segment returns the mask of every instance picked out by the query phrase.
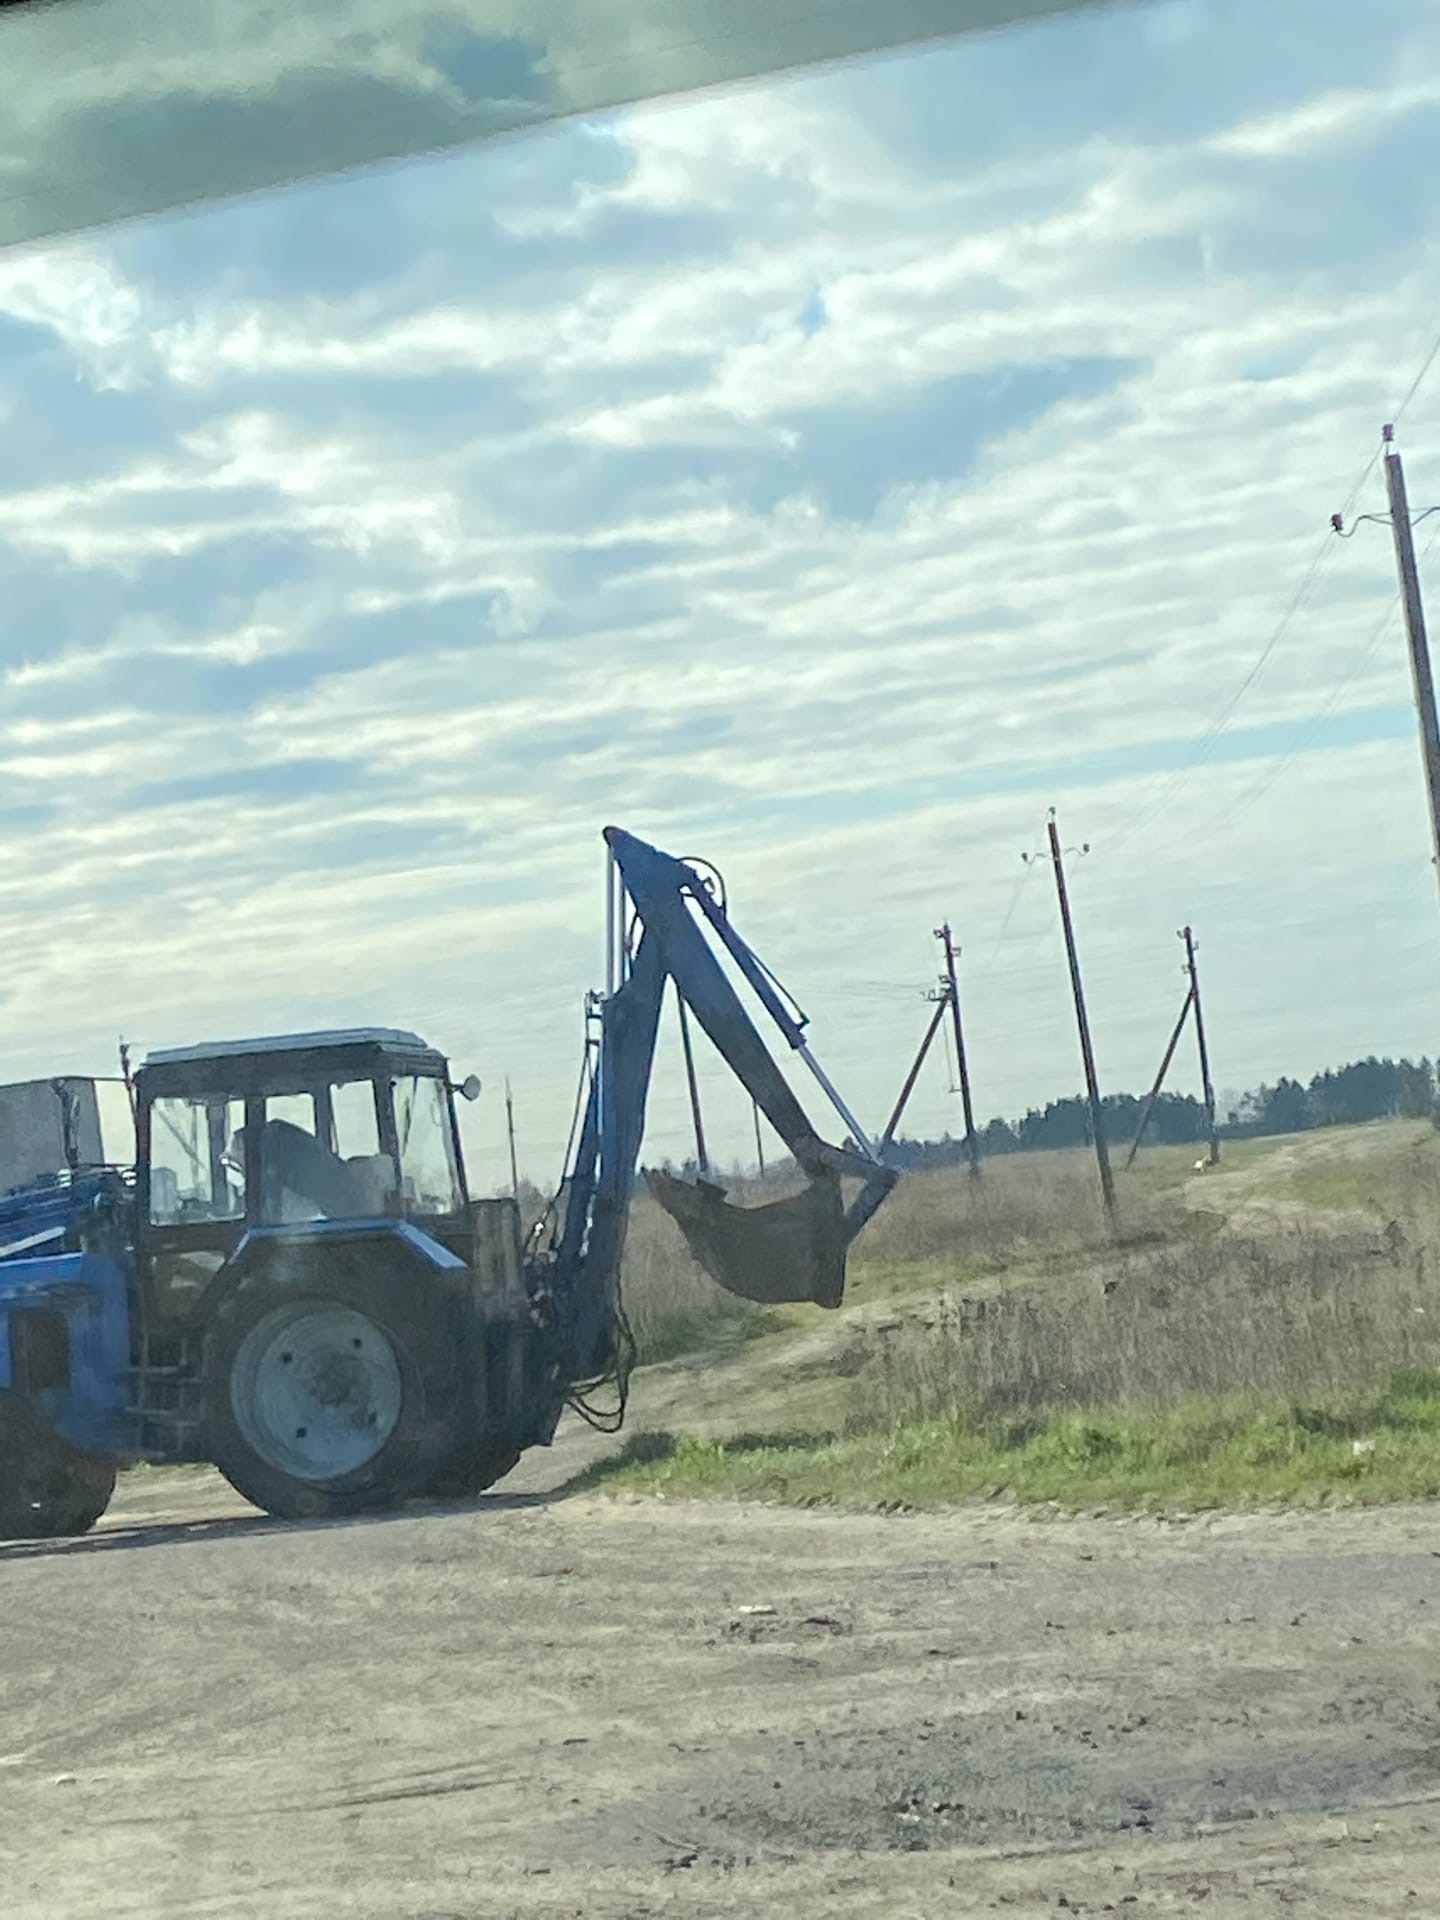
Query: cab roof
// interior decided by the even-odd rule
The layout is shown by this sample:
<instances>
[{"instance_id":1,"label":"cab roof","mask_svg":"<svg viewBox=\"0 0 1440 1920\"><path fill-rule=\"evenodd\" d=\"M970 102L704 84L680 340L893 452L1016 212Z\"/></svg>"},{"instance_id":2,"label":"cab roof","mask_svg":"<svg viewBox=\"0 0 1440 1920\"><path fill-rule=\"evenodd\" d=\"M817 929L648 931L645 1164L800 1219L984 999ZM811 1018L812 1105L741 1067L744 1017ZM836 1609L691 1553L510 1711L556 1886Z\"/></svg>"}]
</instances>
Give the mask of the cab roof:
<instances>
[{"instance_id":1,"label":"cab roof","mask_svg":"<svg viewBox=\"0 0 1440 1920\"><path fill-rule=\"evenodd\" d=\"M350 1029L268 1036L158 1050L149 1054L137 1072L137 1085L144 1096L214 1097L227 1099L306 1091L330 1079L415 1076L447 1077L447 1059L415 1033L402 1029L366 1027Z\"/></svg>"},{"instance_id":2,"label":"cab roof","mask_svg":"<svg viewBox=\"0 0 1440 1920\"><path fill-rule=\"evenodd\" d=\"M146 1057L145 1066L195 1062L241 1055L351 1047L361 1045L398 1049L407 1053L432 1051L420 1036L407 1030L377 1027L347 1029L264 1036L247 1039L207 1043L152 1051Z\"/></svg>"}]
</instances>

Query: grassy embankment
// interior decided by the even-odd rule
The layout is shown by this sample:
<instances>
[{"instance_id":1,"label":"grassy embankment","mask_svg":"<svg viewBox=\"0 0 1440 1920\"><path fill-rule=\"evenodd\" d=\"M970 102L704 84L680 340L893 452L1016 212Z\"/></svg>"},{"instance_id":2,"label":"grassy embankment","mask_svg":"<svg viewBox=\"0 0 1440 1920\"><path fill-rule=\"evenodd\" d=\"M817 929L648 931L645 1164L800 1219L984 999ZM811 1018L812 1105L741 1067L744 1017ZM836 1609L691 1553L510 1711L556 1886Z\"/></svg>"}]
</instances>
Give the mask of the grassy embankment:
<instances>
[{"instance_id":1,"label":"grassy embankment","mask_svg":"<svg viewBox=\"0 0 1440 1920\"><path fill-rule=\"evenodd\" d=\"M1249 1143L1187 1194L1192 1154L1155 1152L1121 1186L1126 1232L1117 1246L1106 1241L1084 1155L1029 1156L992 1166L978 1191L961 1175L923 1174L906 1181L855 1249L850 1300L894 1307L863 1322L859 1363L847 1367L845 1415L825 1432L735 1432L721 1438L643 1432L589 1479L610 1488L878 1507L920 1506L984 1496L1081 1508L1099 1506L1174 1510L1245 1504L1377 1501L1440 1496L1440 1140L1415 1126L1380 1126L1281 1142ZM648 1358L703 1344L742 1353L745 1339L816 1324L809 1309L755 1311L716 1296L643 1208L630 1252L629 1300Z\"/></svg>"}]
</instances>

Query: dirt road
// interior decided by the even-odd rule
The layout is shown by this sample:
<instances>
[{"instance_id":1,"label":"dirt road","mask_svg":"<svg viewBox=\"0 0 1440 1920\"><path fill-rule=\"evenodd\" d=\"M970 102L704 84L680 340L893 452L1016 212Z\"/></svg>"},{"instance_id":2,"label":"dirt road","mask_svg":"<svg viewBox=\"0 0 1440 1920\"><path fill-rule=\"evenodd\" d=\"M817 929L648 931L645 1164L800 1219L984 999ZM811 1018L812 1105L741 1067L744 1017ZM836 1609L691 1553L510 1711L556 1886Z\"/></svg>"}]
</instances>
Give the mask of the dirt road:
<instances>
[{"instance_id":1,"label":"dirt road","mask_svg":"<svg viewBox=\"0 0 1440 1920\"><path fill-rule=\"evenodd\" d=\"M1434 1509L1189 1523L1039 1522L997 1512L892 1519L547 1498L563 1459L530 1469L532 1491L381 1522L281 1528L247 1513L211 1475L158 1477L126 1493L101 1532L80 1543L0 1550L4 1653L0 1783L0 1877L6 1912L27 1920L176 1915L471 1920L471 1916L929 1916L945 1913L1432 1915L1440 1905L1440 1516Z\"/></svg>"}]
</instances>

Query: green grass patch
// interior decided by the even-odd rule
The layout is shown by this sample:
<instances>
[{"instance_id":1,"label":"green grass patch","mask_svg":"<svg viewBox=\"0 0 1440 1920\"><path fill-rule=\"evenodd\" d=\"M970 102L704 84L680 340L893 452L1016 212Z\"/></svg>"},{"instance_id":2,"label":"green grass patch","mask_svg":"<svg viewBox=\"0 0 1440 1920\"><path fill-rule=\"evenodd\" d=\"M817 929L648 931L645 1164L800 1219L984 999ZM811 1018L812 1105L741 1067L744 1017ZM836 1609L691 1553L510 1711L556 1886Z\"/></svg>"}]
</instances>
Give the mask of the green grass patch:
<instances>
[{"instance_id":1,"label":"green grass patch","mask_svg":"<svg viewBox=\"0 0 1440 1920\"><path fill-rule=\"evenodd\" d=\"M1161 1194L1182 1189L1197 1173L1196 1162L1208 1160L1209 1144L1203 1141L1180 1144L1142 1145L1133 1167L1124 1165L1129 1149L1128 1141L1112 1145L1112 1156L1121 1179L1120 1196L1136 1190ZM1271 1156L1296 1136L1266 1136L1222 1140L1220 1161L1216 1167L1204 1169L1208 1176L1241 1171Z\"/></svg>"},{"instance_id":2,"label":"green grass patch","mask_svg":"<svg viewBox=\"0 0 1440 1920\"><path fill-rule=\"evenodd\" d=\"M1322 1165L1297 1171L1288 1182L1288 1195L1308 1205L1323 1209L1355 1209L1377 1212L1400 1210L1407 1196L1391 1169L1362 1162L1338 1162L1329 1166Z\"/></svg>"},{"instance_id":3,"label":"green grass patch","mask_svg":"<svg viewBox=\"0 0 1440 1920\"><path fill-rule=\"evenodd\" d=\"M1099 1507L1173 1512L1241 1506L1378 1503L1440 1497L1440 1372L1406 1371L1377 1389L1302 1400L1192 1400L1161 1408L1114 1408L1040 1416L907 1420L869 1432L745 1434L719 1441L639 1433L611 1460L585 1471L570 1486L678 1497L705 1497L901 1511L994 1497L1073 1510Z\"/></svg>"},{"instance_id":4,"label":"green grass patch","mask_svg":"<svg viewBox=\"0 0 1440 1920\"><path fill-rule=\"evenodd\" d=\"M1382 1220L1387 1216L1434 1225L1440 1198L1440 1139L1432 1128L1412 1122L1383 1122L1361 1128L1321 1129L1297 1138L1304 1159L1278 1182L1274 1191L1318 1209L1365 1211Z\"/></svg>"},{"instance_id":5,"label":"green grass patch","mask_svg":"<svg viewBox=\"0 0 1440 1920\"><path fill-rule=\"evenodd\" d=\"M1222 1140L1220 1163L1217 1172L1240 1171L1263 1161L1304 1135L1271 1135ZM1204 1145L1194 1147L1193 1159L1204 1157L1208 1150Z\"/></svg>"},{"instance_id":6,"label":"green grass patch","mask_svg":"<svg viewBox=\"0 0 1440 1920\"><path fill-rule=\"evenodd\" d=\"M852 1258L847 1271L846 1298L871 1300L921 1293L939 1292L958 1288L975 1295L996 1291L1002 1283L1012 1282L1017 1269L1015 1262L993 1257L966 1257L960 1255L897 1259Z\"/></svg>"}]
</instances>

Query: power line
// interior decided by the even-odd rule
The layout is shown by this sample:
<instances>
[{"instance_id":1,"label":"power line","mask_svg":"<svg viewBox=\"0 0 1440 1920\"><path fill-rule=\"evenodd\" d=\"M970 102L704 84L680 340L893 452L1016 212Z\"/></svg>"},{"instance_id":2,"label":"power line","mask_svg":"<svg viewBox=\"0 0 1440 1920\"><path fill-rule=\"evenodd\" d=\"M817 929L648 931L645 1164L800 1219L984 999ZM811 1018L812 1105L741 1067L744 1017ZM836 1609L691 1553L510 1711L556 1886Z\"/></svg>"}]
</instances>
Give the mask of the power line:
<instances>
[{"instance_id":1,"label":"power line","mask_svg":"<svg viewBox=\"0 0 1440 1920\"><path fill-rule=\"evenodd\" d=\"M1308 746L1348 690L1363 673L1386 636L1400 608L1400 595L1396 593L1373 629L1363 649L1347 672L1335 685L1325 703L1310 719L1288 749L1274 759L1270 767L1252 786L1244 790L1214 824L1217 828L1226 825L1268 790L1288 767ZM1427 558L1440 540L1440 528L1436 529L1426 546L1421 558Z\"/></svg>"},{"instance_id":2,"label":"power line","mask_svg":"<svg viewBox=\"0 0 1440 1920\"><path fill-rule=\"evenodd\" d=\"M1014 884L994 945L975 978L984 979L991 972L1000 953L1029 878L1035 867L1034 860L1026 859Z\"/></svg>"},{"instance_id":3,"label":"power line","mask_svg":"<svg viewBox=\"0 0 1440 1920\"><path fill-rule=\"evenodd\" d=\"M1405 395L1391 417L1395 425L1400 422L1440 355L1440 333L1437 333L1428 353Z\"/></svg>"},{"instance_id":4,"label":"power line","mask_svg":"<svg viewBox=\"0 0 1440 1920\"><path fill-rule=\"evenodd\" d=\"M1213 824L1217 829L1228 824L1268 791L1296 758L1303 752L1335 709L1344 695L1365 670L1393 621L1399 605L1397 596L1377 623L1363 649L1348 671L1335 685L1323 706L1313 714L1289 747L1273 758L1267 771L1242 792Z\"/></svg>"},{"instance_id":5,"label":"power line","mask_svg":"<svg viewBox=\"0 0 1440 1920\"><path fill-rule=\"evenodd\" d=\"M1241 680L1204 732L1194 739L1192 756L1170 775L1143 810L1122 825L1109 841L1112 850L1145 828L1168 807L1210 757L1243 698L1258 679L1293 622L1333 550L1333 536L1328 532L1315 552L1281 618ZM1378 451L1351 492L1352 503L1378 458Z\"/></svg>"},{"instance_id":6,"label":"power line","mask_svg":"<svg viewBox=\"0 0 1440 1920\"><path fill-rule=\"evenodd\" d=\"M1174 772L1148 805L1142 801L1142 811L1110 838L1111 850L1151 823L1206 762L1241 701L1255 683L1298 614L1325 565L1333 544L1333 532L1327 532L1311 559L1292 598L1270 636L1224 706L1197 741L1193 757L1180 769ZM1402 419L1440 356L1440 334L1437 334L1391 419L1396 424ZM1380 460L1384 443L1377 444L1346 497L1338 518L1345 521Z\"/></svg>"}]
</instances>

